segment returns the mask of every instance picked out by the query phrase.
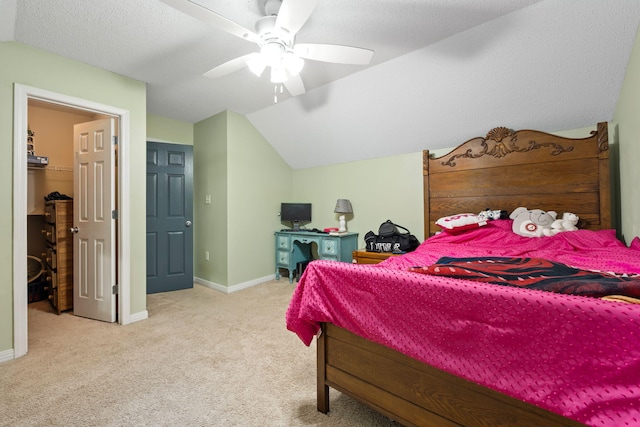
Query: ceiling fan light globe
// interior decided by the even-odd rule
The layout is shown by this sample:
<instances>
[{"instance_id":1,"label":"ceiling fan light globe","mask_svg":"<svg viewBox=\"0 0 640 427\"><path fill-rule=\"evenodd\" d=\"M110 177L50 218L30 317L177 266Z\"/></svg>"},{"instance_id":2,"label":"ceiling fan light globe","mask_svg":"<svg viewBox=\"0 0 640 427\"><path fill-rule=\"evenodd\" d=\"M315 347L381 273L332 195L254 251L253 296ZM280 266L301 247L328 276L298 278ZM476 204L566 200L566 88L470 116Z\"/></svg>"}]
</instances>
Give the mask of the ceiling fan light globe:
<instances>
[{"instance_id":1,"label":"ceiling fan light globe","mask_svg":"<svg viewBox=\"0 0 640 427\"><path fill-rule=\"evenodd\" d=\"M260 53L263 59L266 64L272 67L278 64L280 64L282 55L284 51L284 49L282 45L273 41L272 43L268 43L262 46Z\"/></svg>"},{"instance_id":2,"label":"ceiling fan light globe","mask_svg":"<svg viewBox=\"0 0 640 427\"><path fill-rule=\"evenodd\" d=\"M271 82L274 83L278 84L279 83L283 83L287 80L287 76L285 68L281 65L277 66L272 66L271 69Z\"/></svg>"},{"instance_id":3,"label":"ceiling fan light globe","mask_svg":"<svg viewBox=\"0 0 640 427\"><path fill-rule=\"evenodd\" d=\"M264 59L260 54L256 54L246 61L247 66L250 70L253 73L257 76L260 77L267 65L264 60Z\"/></svg>"},{"instance_id":4,"label":"ceiling fan light globe","mask_svg":"<svg viewBox=\"0 0 640 427\"><path fill-rule=\"evenodd\" d=\"M283 55L283 64L290 75L295 76L300 73L304 66L304 60L291 52L288 52Z\"/></svg>"}]
</instances>

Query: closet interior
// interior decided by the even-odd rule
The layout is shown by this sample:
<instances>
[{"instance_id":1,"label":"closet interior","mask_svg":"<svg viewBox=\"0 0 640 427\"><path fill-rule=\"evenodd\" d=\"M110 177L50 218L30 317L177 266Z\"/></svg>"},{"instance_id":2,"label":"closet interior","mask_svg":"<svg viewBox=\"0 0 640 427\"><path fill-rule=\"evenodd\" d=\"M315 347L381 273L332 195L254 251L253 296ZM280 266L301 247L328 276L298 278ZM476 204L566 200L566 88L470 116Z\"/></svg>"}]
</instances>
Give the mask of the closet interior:
<instances>
[{"instance_id":1,"label":"closet interior","mask_svg":"<svg viewBox=\"0 0 640 427\"><path fill-rule=\"evenodd\" d=\"M27 213L28 299L30 303L49 299L52 311L59 314L73 308L73 238L69 228L73 226L74 164L74 124L103 118L103 115L54 103L30 99L28 105L28 139L26 148L31 159L28 163L27 180Z\"/></svg>"}]
</instances>

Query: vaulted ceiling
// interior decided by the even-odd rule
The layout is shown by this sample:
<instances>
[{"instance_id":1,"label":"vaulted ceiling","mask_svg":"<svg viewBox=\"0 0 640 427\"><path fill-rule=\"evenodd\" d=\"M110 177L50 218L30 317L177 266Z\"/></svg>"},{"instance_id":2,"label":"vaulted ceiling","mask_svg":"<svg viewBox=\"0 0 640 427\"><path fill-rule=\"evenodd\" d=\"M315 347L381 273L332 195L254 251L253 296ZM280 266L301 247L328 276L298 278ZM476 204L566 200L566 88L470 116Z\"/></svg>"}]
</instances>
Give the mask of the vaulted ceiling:
<instances>
[{"instance_id":1,"label":"vaulted ceiling","mask_svg":"<svg viewBox=\"0 0 640 427\"><path fill-rule=\"evenodd\" d=\"M320 0L297 35L295 42L337 44L372 49L374 53L370 65L347 65L307 60L301 74L307 93L293 97L277 92L267 76L257 77L246 68L212 80L202 74L225 62L257 50L257 45L196 19L158 0L0 0L0 41L15 41L146 82L148 113L194 123L228 109L245 115L293 169L448 147L487 132L491 127L530 128L552 131L584 127L612 119L640 20L640 3L636 0L595 1L585 0ZM263 14L264 0L192 0L250 30Z\"/></svg>"}]
</instances>

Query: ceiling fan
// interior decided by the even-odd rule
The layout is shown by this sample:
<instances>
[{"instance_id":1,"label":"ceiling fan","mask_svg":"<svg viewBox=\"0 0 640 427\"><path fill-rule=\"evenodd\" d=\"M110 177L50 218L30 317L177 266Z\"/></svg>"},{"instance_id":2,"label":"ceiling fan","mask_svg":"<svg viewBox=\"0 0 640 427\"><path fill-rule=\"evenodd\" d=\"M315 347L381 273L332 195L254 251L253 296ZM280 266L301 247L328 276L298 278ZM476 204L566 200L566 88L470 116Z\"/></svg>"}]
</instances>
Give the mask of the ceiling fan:
<instances>
[{"instance_id":1,"label":"ceiling fan","mask_svg":"<svg viewBox=\"0 0 640 427\"><path fill-rule=\"evenodd\" d=\"M344 64L367 65L373 56L373 50L341 45L295 43L295 36L308 19L319 0L264 0L264 16L255 23L255 31L250 30L204 7L189 0L160 0L164 3L198 20L258 45L259 51L236 58L220 65L205 73L204 77L217 78L247 67L259 77L268 66L271 73L271 82L284 85L292 96L305 93L305 87L299 74L304 64L304 59Z\"/></svg>"}]
</instances>

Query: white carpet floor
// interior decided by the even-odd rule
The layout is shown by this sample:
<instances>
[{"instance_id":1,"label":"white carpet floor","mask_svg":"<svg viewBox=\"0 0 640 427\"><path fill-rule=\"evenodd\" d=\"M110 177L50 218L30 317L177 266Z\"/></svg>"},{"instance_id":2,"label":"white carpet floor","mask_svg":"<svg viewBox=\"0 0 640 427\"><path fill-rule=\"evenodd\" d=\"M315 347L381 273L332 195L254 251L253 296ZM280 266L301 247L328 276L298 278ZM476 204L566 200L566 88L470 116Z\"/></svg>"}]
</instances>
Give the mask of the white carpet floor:
<instances>
[{"instance_id":1,"label":"white carpet floor","mask_svg":"<svg viewBox=\"0 0 640 427\"><path fill-rule=\"evenodd\" d=\"M124 326L75 317L71 312L56 315L47 300L29 304L29 350L27 356L0 364L0 426L363 426L398 426L394 422L336 391L331 389L331 412L326 415L316 411L315 343L307 347L285 327L285 312L295 285L282 278L231 294L226 294L198 285L188 290L148 295L149 319Z\"/></svg>"}]
</instances>

